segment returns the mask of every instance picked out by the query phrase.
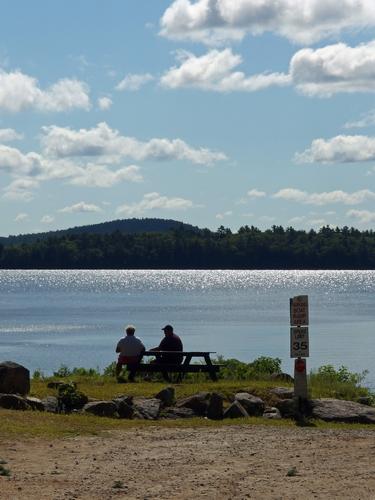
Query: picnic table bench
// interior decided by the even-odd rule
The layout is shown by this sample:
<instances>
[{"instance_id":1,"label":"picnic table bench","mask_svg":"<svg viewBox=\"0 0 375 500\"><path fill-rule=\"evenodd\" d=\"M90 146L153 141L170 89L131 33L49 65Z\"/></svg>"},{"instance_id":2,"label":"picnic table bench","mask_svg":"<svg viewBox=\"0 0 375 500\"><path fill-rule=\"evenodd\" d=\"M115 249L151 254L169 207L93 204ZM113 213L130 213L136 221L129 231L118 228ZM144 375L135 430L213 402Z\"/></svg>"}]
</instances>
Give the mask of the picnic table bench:
<instances>
[{"instance_id":1,"label":"picnic table bench","mask_svg":"<svg viewBox=\"0 0 375 500\"><path fill-rule=\"evenodd\" d=\"M168 351L145 351L142 357L149 356L154 356L171 354L176 355L180 355L184 357L182 364L172 363L140 363L137 368L137 372L156 373L154 372L165 373L178 373L178 381L181 381L186 373L198 373L203 372L208 373L213 382L217 380L217 373L220 369L221 365L213 364L209 354L215 354L215 352L204 352ZM203 358L206 364L192 364L192 358Z\"/></svg>"}]
</instances>

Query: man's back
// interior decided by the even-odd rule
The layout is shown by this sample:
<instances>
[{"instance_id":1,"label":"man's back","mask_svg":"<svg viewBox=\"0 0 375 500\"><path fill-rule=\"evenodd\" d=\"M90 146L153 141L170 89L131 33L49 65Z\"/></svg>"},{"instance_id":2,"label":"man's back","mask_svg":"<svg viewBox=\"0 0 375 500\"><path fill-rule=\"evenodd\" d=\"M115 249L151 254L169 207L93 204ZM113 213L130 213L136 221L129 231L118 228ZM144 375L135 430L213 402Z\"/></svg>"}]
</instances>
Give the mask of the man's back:
<instances>
[{"instance_id":1,"label":"man's back","mask_svg":"<svg viewBox=\"0 0 375 500\"><path fill-rule=\"evenodd\" d=\"M162 340L159 345L159 349L163 351L183 351L183 345L181 340L179 336L174 333L173 334L165 336ZM170 363L174 363L179 364L183 361L183 356L179 354L169 354L167 355L163 355L163 361Z\"/></svg>"},{"instance_id":2,"label":"man's back","mask_svg":"<svg viewBox=\"0 0 375 500\"><path fill-rule=\"evenodd\" d=\"M128 335L120 340L117 345L118 351L124 356L139 356L145 349L143 344L141 340L137 337L133 335Z\"/></svg>"}]
</instances>

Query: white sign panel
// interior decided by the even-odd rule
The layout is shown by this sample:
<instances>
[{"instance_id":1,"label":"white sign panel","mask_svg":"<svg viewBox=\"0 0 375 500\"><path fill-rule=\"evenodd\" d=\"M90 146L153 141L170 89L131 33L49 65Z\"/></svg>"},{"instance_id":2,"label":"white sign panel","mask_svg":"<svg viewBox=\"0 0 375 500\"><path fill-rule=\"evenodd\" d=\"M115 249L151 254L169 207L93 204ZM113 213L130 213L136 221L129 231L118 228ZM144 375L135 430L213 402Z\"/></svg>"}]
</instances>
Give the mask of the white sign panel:
<instances>
[{"instance_id":1,"label":"white sign panel","mask_svg":"<svg viewBox=\"0 0 375 500\"><path fill-rule=\"evenodd\" d=\"M290 330L290 358L297 358L299 357L304 358L309 357L309 333L307 327L292 327Z\"/></svg>"},{"instance_id":2,"label":"white sign panel","mask_svg":"<svg viewBox=\"0 0 375 500\"><path fill-rule=\"evenodd\" d=\"M309 324L308 301L308 295L302 295L300 296L296 296L290 299L290 322L291 326L305 326Z\"/></svg>"}]
</instances>

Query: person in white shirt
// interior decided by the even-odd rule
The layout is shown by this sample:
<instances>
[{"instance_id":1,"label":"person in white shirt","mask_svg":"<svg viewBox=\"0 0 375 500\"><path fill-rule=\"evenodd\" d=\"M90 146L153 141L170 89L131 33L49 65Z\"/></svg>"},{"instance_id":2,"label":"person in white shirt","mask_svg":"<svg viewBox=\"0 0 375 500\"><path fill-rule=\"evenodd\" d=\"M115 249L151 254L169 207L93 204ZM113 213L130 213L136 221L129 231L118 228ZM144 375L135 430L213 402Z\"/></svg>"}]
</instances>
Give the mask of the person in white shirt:
<instances>
[{"instance_id":1,"label":"person in white shirt","mask_svg":"<svg viewBox=\"0 0 375 500\"><path fill-rule=\"evenodd\" d=\"M132 325L128 325L125 329L126 337L121 338L118 343L116 349L116 353L120 353L118 359L116 366L116 376L119 381L120 375L123 365L126 365L129 372L129 376L128 378L129 382L134 382L137 368L142 358L142 356L145 350L145 346L139 338L135 336L135 327Z\"/></svg>"}]
</instances>

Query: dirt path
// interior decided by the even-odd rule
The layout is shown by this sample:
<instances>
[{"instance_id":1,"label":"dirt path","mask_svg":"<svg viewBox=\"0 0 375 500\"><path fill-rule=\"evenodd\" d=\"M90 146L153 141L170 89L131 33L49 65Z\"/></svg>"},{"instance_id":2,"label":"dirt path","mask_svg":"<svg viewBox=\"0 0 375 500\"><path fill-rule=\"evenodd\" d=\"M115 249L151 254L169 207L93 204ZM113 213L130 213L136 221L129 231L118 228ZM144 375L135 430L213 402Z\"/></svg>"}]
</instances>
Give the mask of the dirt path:
<instances>
[{"instance_id":1,"label":"dirt path","mask_svg":"<svg viewBox=\"0 0 375 500\"><path fill-rule=\"evenodd\" d=\"M105 436L72 438L50 441L44 440L10 441L0 442L0 458L8 462L5 466L12 470L11 478L0 477L0 498L10 500L46 499L50 500L71 499L220 499L326 499L375 500L375 431L341 431L270 427L230 426L213 429L145 429L122 432L112 432ZM288 478L287 471L294 467L298 473ZM121 481L120 488L114 488L115 481Z\"/></svg>"}]
</instances>

